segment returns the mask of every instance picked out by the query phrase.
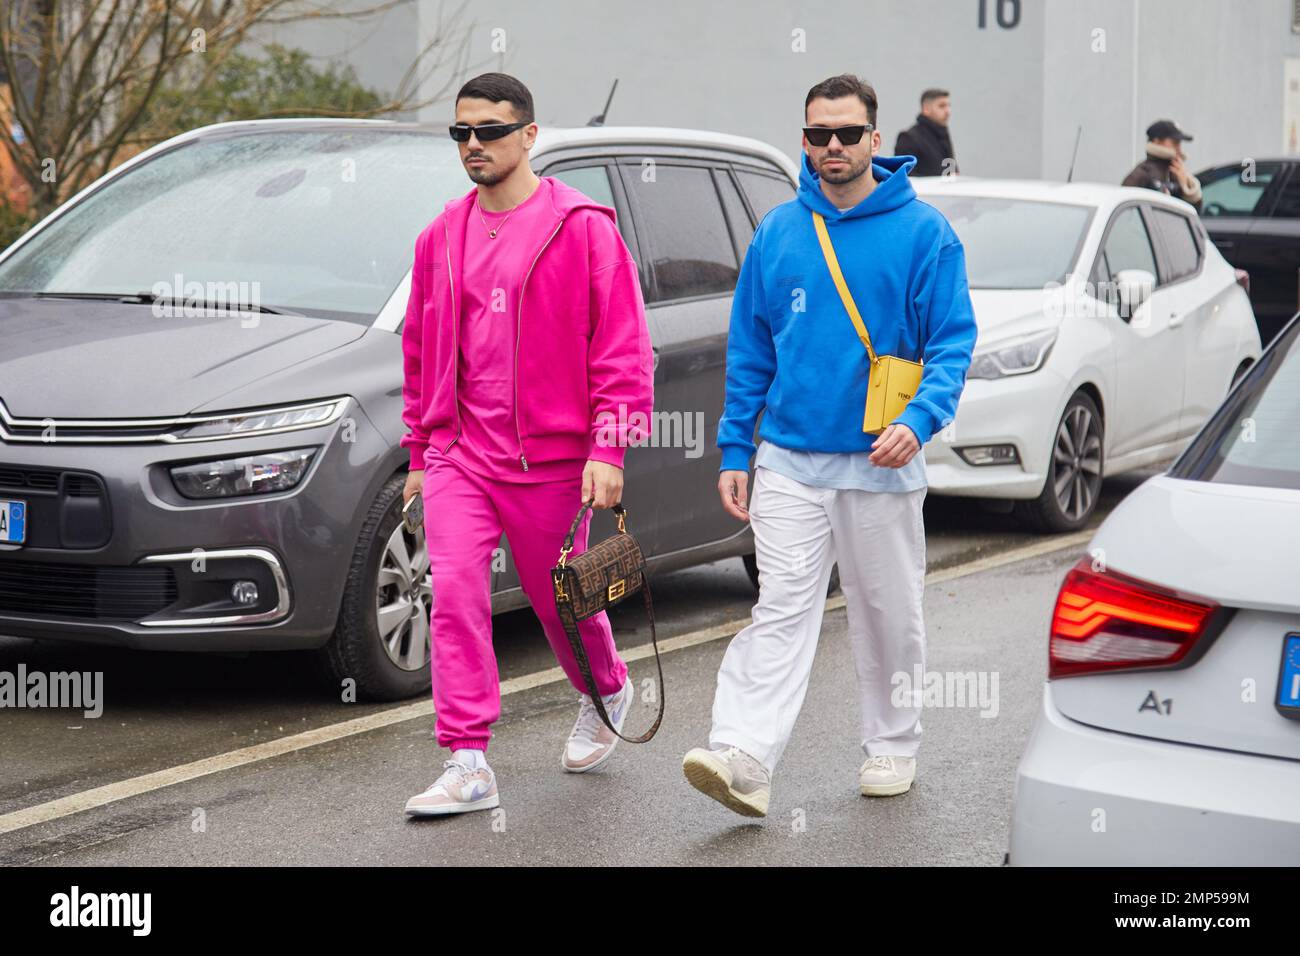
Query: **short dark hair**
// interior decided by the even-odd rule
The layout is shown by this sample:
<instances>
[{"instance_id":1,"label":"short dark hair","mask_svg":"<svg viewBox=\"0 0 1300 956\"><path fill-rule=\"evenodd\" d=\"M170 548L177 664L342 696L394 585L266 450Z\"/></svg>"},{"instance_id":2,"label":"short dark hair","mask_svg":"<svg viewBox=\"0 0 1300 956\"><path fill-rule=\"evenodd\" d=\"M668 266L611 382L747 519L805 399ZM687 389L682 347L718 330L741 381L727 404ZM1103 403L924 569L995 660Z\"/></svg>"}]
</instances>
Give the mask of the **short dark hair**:
<instances>
[{"instance_id":1,"label":"short dark hair","mask_svg":"<svg viewBox=\"0 0 1300 956\"><path fill-rule=\"evenodd\" d=\"M921 93L920 104L923 108L927 103L937 99L950 96L949 90L938 88L928 88Z\"/></svg>"},{"instance_id":2,"label":"short dark hair","mask_svg":"<svg viewBox=\"0 0 1300 956\"><path fill-rule=\"evenodd\" d=\"M517 122L534 123L534 104L531 92L521 81L510 75L497 72L488 72L472 78L461 87L456 97L457 102L464 98L477 98L495 102L510 102Z\"/></svg>"},{"instance_id":3,"label":"short dark hair","mask_svg":"<svg viewBox=\"0 0 1300 956\"><path fill-rule=\"evenodd\" d=\"M805 101L805 117L807 113L807 108L814 99L819 98L837 99L847 96L857 96L866 107L869 122L874 128L877 119L878 99L875 91L871 85L861 78L852 74L841 74L822 81L810 88Z\"/></svg>"}]
</instances>

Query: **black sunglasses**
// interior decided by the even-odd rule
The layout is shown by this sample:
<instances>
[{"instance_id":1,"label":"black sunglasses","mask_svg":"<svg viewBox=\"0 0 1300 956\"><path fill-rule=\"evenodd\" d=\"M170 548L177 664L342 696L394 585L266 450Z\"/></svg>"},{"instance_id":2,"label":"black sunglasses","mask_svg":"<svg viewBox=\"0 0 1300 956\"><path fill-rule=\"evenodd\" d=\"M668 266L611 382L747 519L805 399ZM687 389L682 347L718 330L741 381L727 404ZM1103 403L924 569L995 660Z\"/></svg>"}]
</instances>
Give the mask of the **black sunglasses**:
<instances>
[{"instance_id":1,"label":"black sunglasses","mask_svg":"<svg viewBox=\"0 0 1300 956\"><path fill-rule=\"evenodd\" d=\"M472 126L465 124L450 125L449 130L451 138L457 142L468 142L473 133L482 142L494 141L501 138L528 125L527 121L513 124L503 124L497 123Z\"/></svg>"},{"instance_id":2,"label":"black sunglasses","mask_svg":"<svg viewBox=\"0 0 1300 956\"><path fill-rule=\"evenodd\" d=\"M871 123L863 125L854 125L835 128L819 127L803 127L803 133L811 145L818 147L824 147L829 144L832 134L836 135L842 145L849 146L858 144L865 133L875 129Z\"/></svg>"}]
</instances>

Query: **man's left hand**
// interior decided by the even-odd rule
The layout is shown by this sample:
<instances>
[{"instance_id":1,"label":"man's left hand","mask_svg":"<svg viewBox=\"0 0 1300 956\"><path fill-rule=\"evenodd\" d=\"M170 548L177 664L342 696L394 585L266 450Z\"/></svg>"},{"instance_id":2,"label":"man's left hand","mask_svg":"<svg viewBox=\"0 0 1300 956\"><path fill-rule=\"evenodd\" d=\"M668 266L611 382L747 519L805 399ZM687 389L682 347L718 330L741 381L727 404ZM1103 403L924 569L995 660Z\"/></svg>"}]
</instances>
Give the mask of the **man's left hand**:
<instances>
[{"instance_id":1,"label":"man's left hand","mask_svg":"<svg viewBox=\"0 0 1300 956\"><path fill-rule=\"evenodd\" d=\"M620 502L623 485L623 469L602 461L588 460L583 471L581 499L585 504L595 494L594 509L607 509Z\"/></svg>"},{"instance_id":2,"label":"man's left hand","mask_svg":"<svg viewBox=\"0 0 1300 956\"><path fill-rule=\"evenodd\" d=\"M916 436L907 425L894 423L886 427L873 443L869 461L878 466L892 468L900 468L906 465L920 449L920 444Z\"/></svg>"}]
</instances>

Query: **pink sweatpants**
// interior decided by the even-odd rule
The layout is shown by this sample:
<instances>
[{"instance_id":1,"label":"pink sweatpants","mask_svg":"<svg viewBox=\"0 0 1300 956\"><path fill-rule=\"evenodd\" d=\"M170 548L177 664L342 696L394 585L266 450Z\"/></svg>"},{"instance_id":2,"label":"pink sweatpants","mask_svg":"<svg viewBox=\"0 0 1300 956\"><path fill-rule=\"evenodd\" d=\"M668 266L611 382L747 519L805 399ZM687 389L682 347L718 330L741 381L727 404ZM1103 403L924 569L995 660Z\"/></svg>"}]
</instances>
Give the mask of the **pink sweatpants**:
<instances>
[{"instance_id":1,"label":"pink sweatpants","mask_svg":"<svg viewBox=\"0 0 1300 956\"><path fill-rule=\"evenodd\" d=\"M436 735L440 747L486 749L500 711L499 675L492 641L490 582L492 553L504 531L523 587L562 669L577 690L587 692L556 610L550 572L581 502L581 471L569 479L532 483L504 482L475 474L451 459L431 453L427 459L423 487L426 537L432 576L431 648L432 695L436 711ZM607 615L603 612L578 623L597 687L603 697L618 692L625 684L628 669L617 653ZM571 557L585 551L591 518L589 511L577 532Z\"/></svg>"}]
</instances>

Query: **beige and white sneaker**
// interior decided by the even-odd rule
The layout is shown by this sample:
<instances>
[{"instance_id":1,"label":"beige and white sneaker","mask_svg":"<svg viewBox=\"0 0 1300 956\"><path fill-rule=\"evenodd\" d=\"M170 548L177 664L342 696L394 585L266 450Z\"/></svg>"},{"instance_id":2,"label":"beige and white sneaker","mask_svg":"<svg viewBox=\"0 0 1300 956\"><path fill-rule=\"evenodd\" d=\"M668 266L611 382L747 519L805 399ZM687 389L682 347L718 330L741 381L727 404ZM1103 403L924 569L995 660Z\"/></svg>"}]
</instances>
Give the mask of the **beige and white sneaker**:
<instances>
[{"instance_id":1,"label":"beige and white sneaker","mask_svg":"<svg viewBox=\"0 0 1300 956\"><path fill-rule=\"evenodd\" d=\"M914 780L916 761L913 757L881 755L869 758L860 769L860 793L866 796L887 796L905 793L909 790Z\"/></svg>"},{"instance_id":2,"label":"beige and white sneaker","mask_svg":"<svg viewBox=\"0 0 1300 956\"><path fill-rule=\"evenodd\" d=\"M690 750L683 759L683 771L688 782L701 792L741 815L752 817L765 817L768 811L770 796L770 775L763 763L733 745L712 750L697 748Z\"/></svg>"},{"instance_id":3,"label":"beige and white sneaker","mask_svg":"<svg viewBox=\"0 0 1300 956\"><path fill-rule=\"evenodd\" d=\"M610 757L619 739L603 722L591 698L587 695L581 695L579 714L562 754L562 767L566 772L583 773L596 768ZM628 712L634 700L634 687L629 677L620 692L609 698L602 698L607 713L614 726L621 732Z\"/></svg>"},{"instance_id":4,"label":"beige and white sneaker","mask_svg":"<svg viewBox=\"0 0 1300 956\"><path fill-rule=\"evenodd\" d=\"M409 799L405 808L406 814L414 816L434 816L452 814L499 807L499 797L494 775L489 766L473 769L455 760L445 760L443 774L425 791Z\"/></svg>"}]
</instances>

